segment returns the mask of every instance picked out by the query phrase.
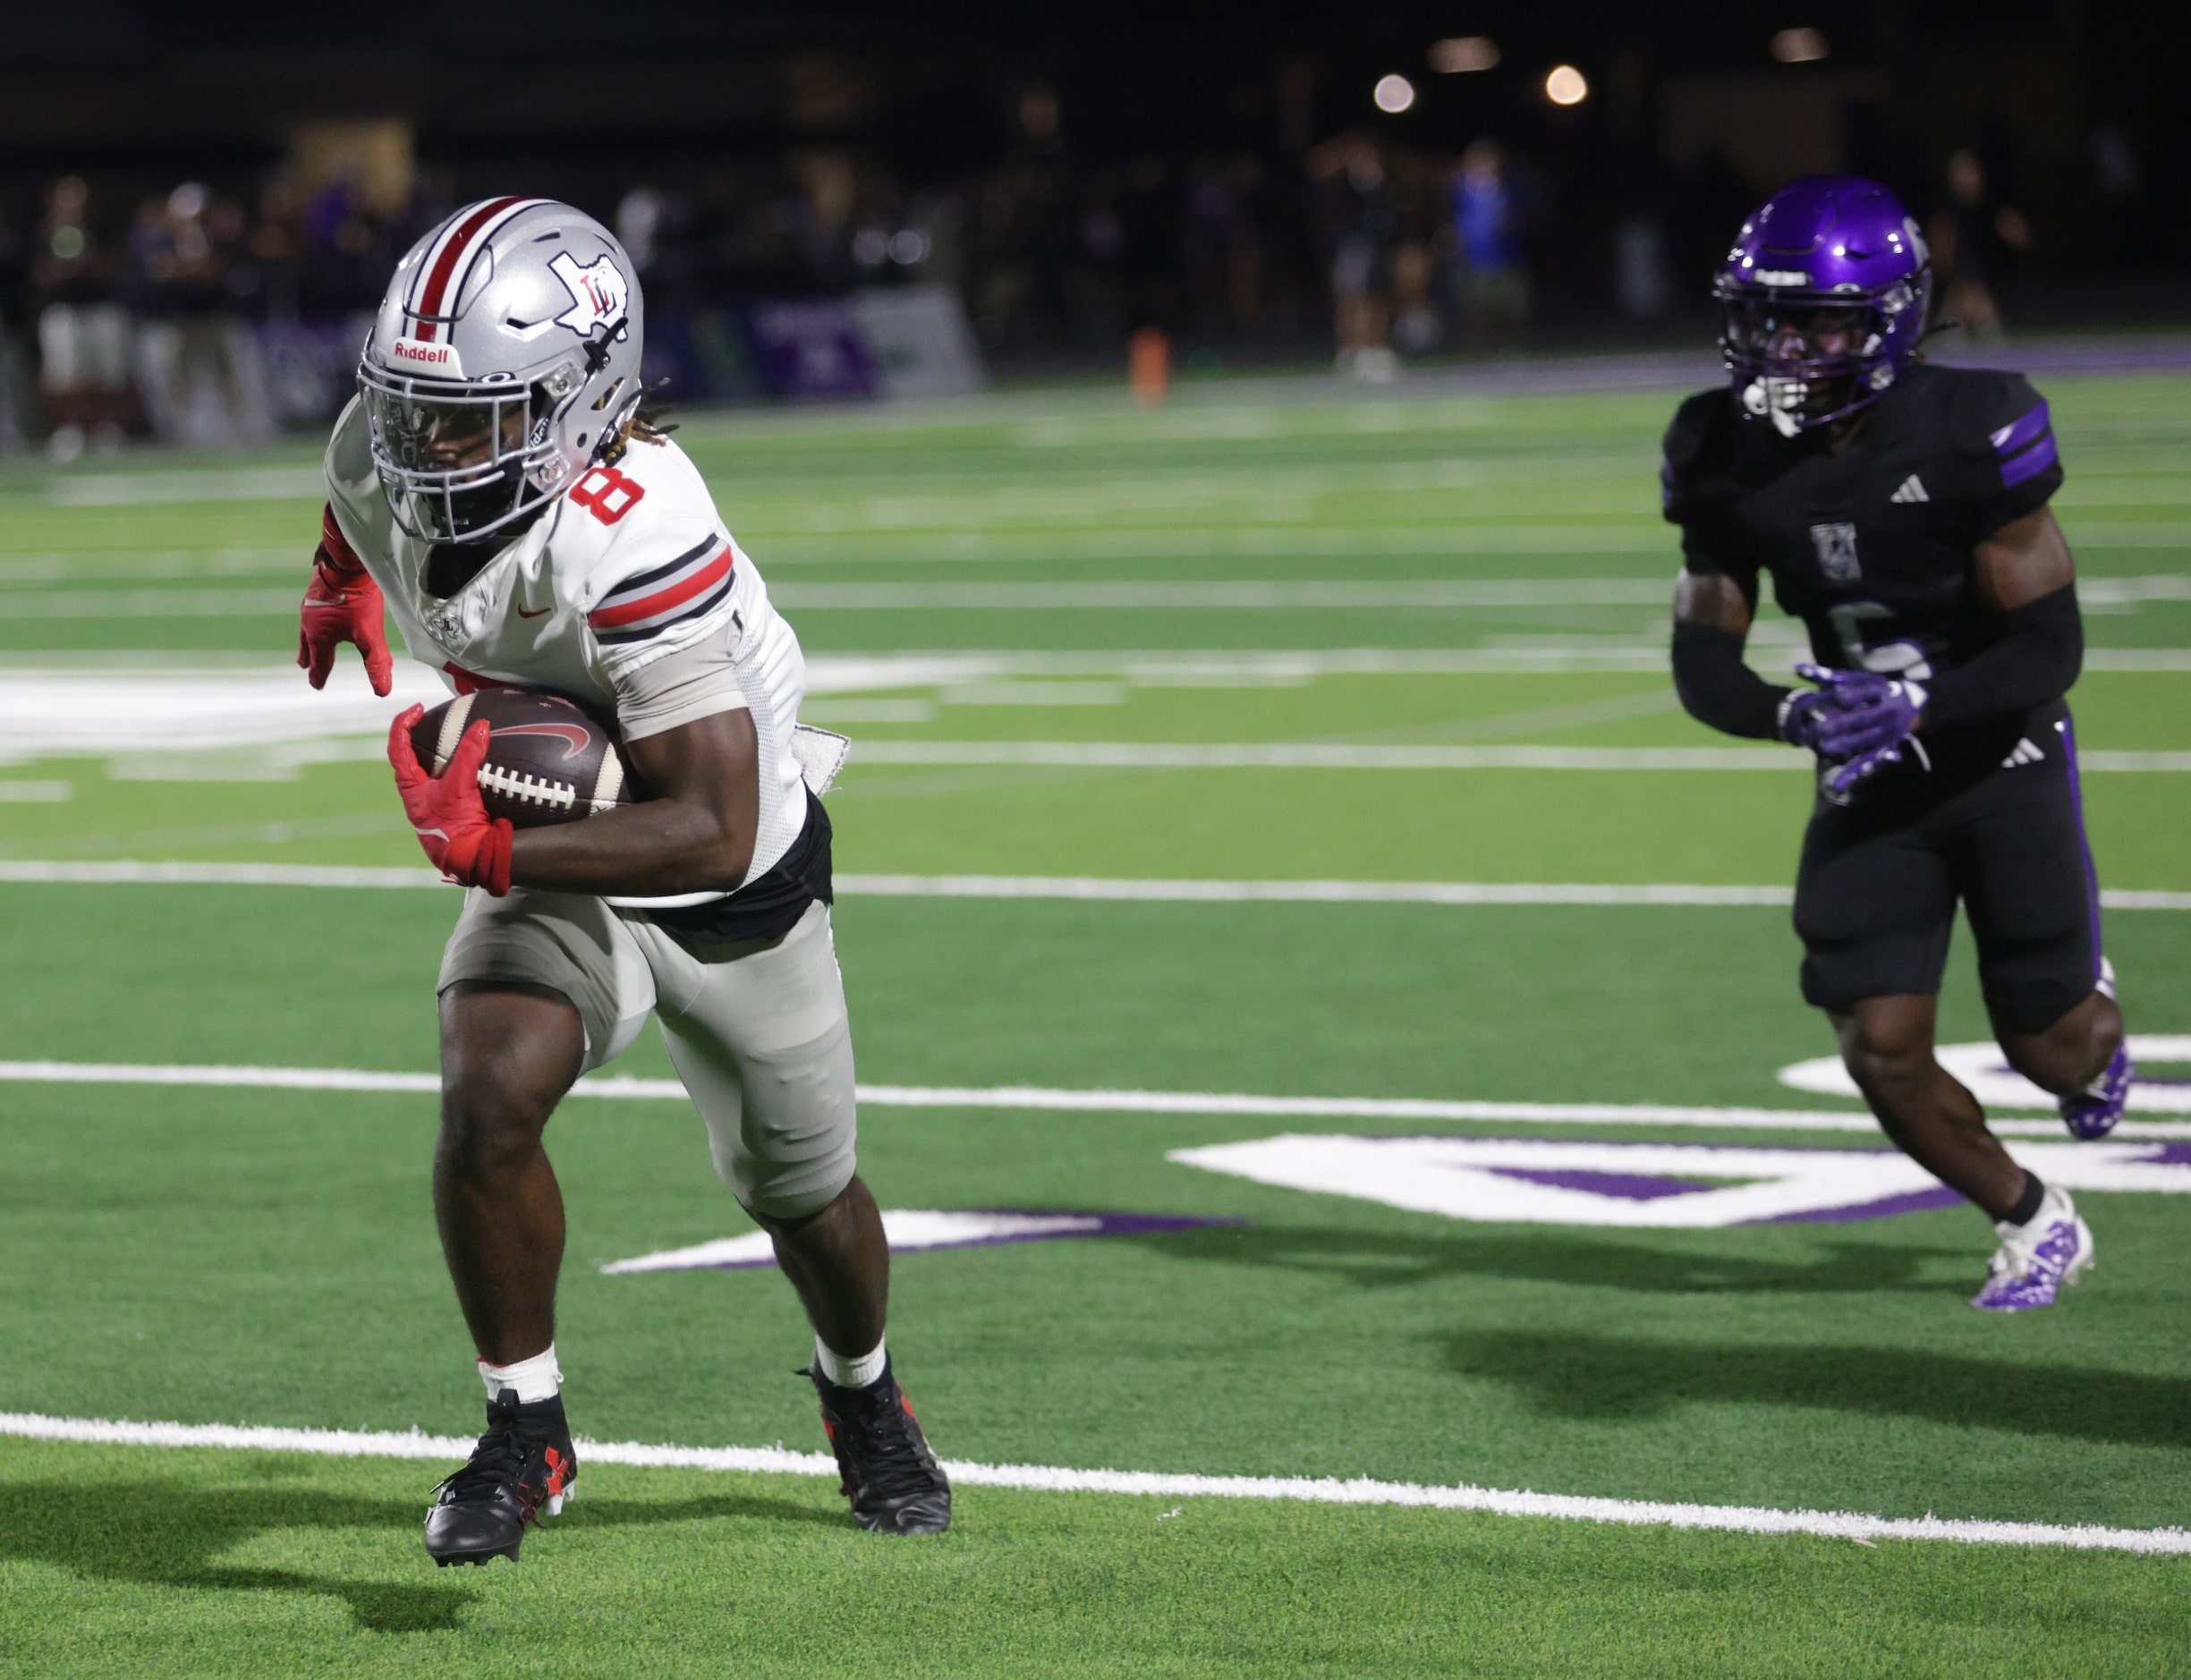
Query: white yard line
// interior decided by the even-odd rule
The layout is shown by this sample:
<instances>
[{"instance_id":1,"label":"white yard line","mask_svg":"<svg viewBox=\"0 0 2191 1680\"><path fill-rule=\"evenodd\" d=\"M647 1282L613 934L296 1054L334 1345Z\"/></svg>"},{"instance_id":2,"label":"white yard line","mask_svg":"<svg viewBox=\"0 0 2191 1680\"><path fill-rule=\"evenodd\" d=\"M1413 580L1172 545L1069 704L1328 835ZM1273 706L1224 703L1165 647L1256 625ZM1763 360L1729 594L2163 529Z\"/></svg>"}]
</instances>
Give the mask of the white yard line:
<instances>
[{"instance_id":1,"label":"white yard line","mask_svg":"<svg viewBox=\"0 0 2191 1680\"><path fill-rule=\"evenodd\" d=\"M296 614L300 591L293 585L278 589L181 589L142 590L10 590L5 593L5 609L10 619L66 620L104 620L123 618L192 618L279 617Z\"/></svg>"},{"instance_id":2,"label":"white yard line","mask_svg":"<svg viewBox=\"0 0 2191 1680\"><path fill-rule=\"evenodd\" d=\"M1047 766L1148 769L1208 768L1431 769L1508 769L1657 771L1770 771L1814 773L1812 757L1792 748L1614 748L1503 745L1365 745L1317 742L1191 743L1113 742L862 740L853 741L850 760L855 764L901 766ZM2191 751L2093 751L2079 754L2080 768L2093 773L2191 773Z\"/></svg>"},{"instance_id":3,"label":"white yard line","mask_svg":"<svg viewBox=\"0 0 2191 1680\"><path fill-rule=\"evenodd\" d=\"M11 760L147 751L214 750L380 735L402 706L446 698L438 676L411 660L399 663L393 696L373 697L353 657L344 656L325 692L311 691L292 664L219 665L202 655L194 667L169 655L137 652L68 659L0 658L0 747ZM1101 678L1151 687L1271 682L1293 685L1324 677L1492 675L1593 671L1665 675L1666 651L1656 641L1520 638L1479 649L1135 651L941 650L935 653L815 656L806 669L809 697L931 690L944 685L997 683L1010 678ZM944 751L957 753L987 751L1214 754L1289 751L1287 743L1236 746L927 742L862 742L871 763L894 751ZM2087 669L2112 672L2191 672L2191 649L2093 649L2085 654ZM1752 636L1752 656L1762 671L1784 672L1804 650L1774 624ZM1793 751L1731 748L1678 750L1754 755L1760 764L1801 764ZM1368 765L1360 750L1319 745Z\"/></svg>"},{"instance_id":4,"label":"white yard line","mask_svg":"<svg viewBox=\"0 0 2191 1680\"><path fill-rule=\"evenodd\" d=\"M1477 1512L1507 1516L1769 1535L1811 1535L1832 1539L1938 1540L1965 1544L2124 1551L2149 1555L2191 1555L2191 1533L2178 1528L2144 1529L1937 1517L1890 1518L1868 1514L1650 1501L1382 1481L1210 1475L943 1461L955 1483L1033 1491L1402 1506ZM470 1438L408 1432L147 1422L0 1413L0 1435L46 1441L149 1447L275 1451L330 1456L461 1462L472 1449ZM580 1440L583 1462L718 1472L835 1477L838 1468L828 1455L782 1448L714 1448Z\"/></svg>"},{"instance_id":5,"label":"white yard line","mask_svg":"<svg viewBox=\"0 0 2191 1680\"><path fill-rule=\"evenodd\" d=\"M446 886L438 873L428 868L381 868L278 864L170 862L123 861L76 861L0 860L0 882L23 884L109 885L195 885L358 888L428 888Z\"/></svg>"},{"instance_id":6,"label":"white yard line","mask_svg":"<svg viewBox=\"0 0 2191 1680\"><path fill-rule=\"evenodd\" d=\"M1459 518L1438 522L1365 527L1302 521L1281 526L1116 527L1091 530L1059 530L842 532L821 538L799 532L752 530L740 531L741 542L770 570L831 563L906 564L939 562L1040 563L1118 558L1294 557L1305 556L1651 554L1670 557L1675 552L1674 534L1663 522L1556 525L1482 522ZM2068 530L2072 549L2191 549L2191 524L2085 518L2076 518ZM2090 605L2089 583L2099 580L2080 580L2080 599Z\"/></svg>"},{"instance_id":7,"label":"white yard line","mask_svg":"<svg viewBox=\"0 0 2191 1680\"><path fill-rule=\"evenodd\" d=\"M1116 582L786 583L770 589L771 597L786 610L972 610L1264 609L1503 608L1570 606L1662 606L1669 598L1667 582L1657 579L1491 580L1462 581L1354 580L1339 581L1251 581Z\"/></svg>"},{"instance_id":8,"label":"white yard line","mask_svg":"<svg viewBox=\"0 0 2191 1680\"><path fill-rule=\"evenodd\" d=\"M836 891L844 895L1158 902L1371 903L1461 905L1524 904L1527 905L1790 906L1794 899L1793 887L1685 884L1396 882L1350 880L1236 880L887 874L840 874L835 878ZM2106 909L2191 910L2191 892L2104 889L2101 900ZM7 879L7 864L0 863L0 880Z\"/></svg>"},{"instance_id":9,"label":"white yard line","mask_svg":"<svg viewBox=\"0 0 2191 1680\"><path fill-rule=\"evenodd\" d=\"M322 500L327 492L324 468L315 464L226 470L178 470L56 475L47 481L44 496L48 505L68 507L170 505L199 502L302 498Z\"/></svg>"},{"instance_id":10,"label":"white yard line","mask_svg":"<svg viewBox=\"0 0 2191 1680\"><path fill-rule=\"evenodd\" d=\"M876 896L1198 903L1371 903L1445 904L1784 906L1793 903L1792 887L1669 884L1556 884L1326 880L1236 880L1032 877L979 875L843 874L835 878L836 891L848 896ZM2184 908L2191 908L2191 894L2184 894Z\"/></svg>"},{"instance_id":11,"label":"white yard line","mask_svg":"<svg viewBox=\"0 0 2191 1680\"><path fill-rule=\"evenodd\" d=\"M1792 887L1684 884L1569 884L1125 878L1072 877L845 873L834 877L839 896L866 896L1198 903L1363 903L1467 905L1552 905L1786 907L1793 903ZM257 886L382 889L434 888L446 885L431 869L174 861L0 860L0 883L38 884ZM2102 906L2110 910L2191 911L2191 892L2104 889Z\"/></svg>"},{"instance_id":12,"label":"white yard line","mask_svg":"<svg viewBox=\"0 0 2191 1680\"><path fill-rule=\"evenodd\" d=\"M1664 579L1615 579L1348 581L1245 581L1041 583L782 583L770 590L777 604L790 611L1016 610L1056 611L1176 610L1319 610L1526 609L1574 606L1662 606L1669 597ZM52 590L23 589L4 591L11 618L62 618L278 616L296 611L296 590L232 589ZM2191 581L2165 575L2147 578L2095 579L2079 584L2089 606L2104 608L2187 598Z\"/></svg>"},{"instance_id":13,"label":"white yard line","mask_svg":"<svg viewBox=\"0 0 2191 1680\"><path fill-rule=\"evenodd\" d=\"M1114 558L1405 556L1672 554L1670 529L1662 522L1582 525L1490 524L1458 521L1371 528L1297 522L1285 526L1137 526L1091 530L1050 530L848 533L826 538L773 531L740 536L757 559L771 569L836 561L895 564L955 561L1041 562Z\"/></svg>"},{"instance_id":14,"label":"white yard line","mask_svg":"<svg viewBox=\"0 0 2191 1680\"><path fill-rule=\"evenodd\" d=\"M1665 606L1669 590L1663 577L1496 580L1317 581L1275 580L1035 582L786 582L770 590L785 609L925 610L1310 609L1525 608L1569 606ZM2172 574L2080 580L2078 591L2085 606L2102 608L2130 608L2147 602L2191 600L2191 578Z\"/></svg>"},{"instance_id":15,"label":"white yard line","mask_svg":"<svg viewBox=\"0 0 2191 1680\"><path fill-rule=\"evenodd\" d=\"M1387 1124L1502 1124L1702 1128L1758 1131L1873 1133L1876 1124L1863 1112L1660 1104L1269 1096L1256 1094L1026 1086L935 1087L860 1083L856 1101L872 1108L938 1108L1253 1117L1361 1119ZM438 1095L437 1073L239 1065L108 1064L42 1061L0 1062L0 1082L106 1084ZM598 1074L581 1080L570 1092L573 1097L636 1100L689 1100L677 1080ZM2114 1134L2124 1140L2191 1138L2191 1122L2124 1121ZM1989 1124L2002 1135L2058 1137L2059 1121L1994 1118Z\"/></svg>"}]
</instances>

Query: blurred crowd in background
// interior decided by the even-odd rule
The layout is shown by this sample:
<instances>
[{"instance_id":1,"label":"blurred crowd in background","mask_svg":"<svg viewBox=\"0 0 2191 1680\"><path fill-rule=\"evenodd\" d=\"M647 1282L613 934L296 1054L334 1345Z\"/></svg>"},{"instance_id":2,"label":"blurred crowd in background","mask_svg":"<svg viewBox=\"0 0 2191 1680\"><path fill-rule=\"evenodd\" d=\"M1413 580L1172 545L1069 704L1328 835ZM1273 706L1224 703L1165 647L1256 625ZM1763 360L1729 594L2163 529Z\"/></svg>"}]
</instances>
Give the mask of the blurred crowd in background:
<instances>
[{"instance_id":1,"label":"blurred crowd in background","mask_svg":"<svg viewBox=\"0 0 2191 1680\"><path fill-rule=\"evenodd\" d=\"M707 310L909 284L944 288L961 303L981 350L992 357L1111 355L1134 327L1155 324L1204 361L1311 355L1328 332L1338 370L1371 382L1394 378L1405 359L1527 344L1539 292L1533 273L1558 225L1541 182L1495 137L1475 140L1456 158L1394 148L1351 130L1314 147L1291 179L1255 155L1142 159L1077 178L1040 164L1015 167L961 189L904 194L839 156L811 158L778 174L634 185L595 209L622 237L665 328ZM428 171L378 194L351 168L314 185L284 171L252 192L191 181L133 200L72 174L51 182L35 217L0 226L0 269L17 391L14 425L62 458L144 435L192 444L263 441L283 426L323 421L370 312L403 250L460 200L454 185ZM1748 204L1745 188L1723 166L1683 180L1659 215L1621 222L1607 256L1619 318L1646 323L1678 310L1693 323L1711 264ZM1979 331L1998 328L1996 283L2032 238L2022 211L1991 193L1977 152L1952 156L1929 218L1953 314Z\"/></svg>"},{"instance_id":2,"label":"blurred crowd in background","mask_svg":"<svg viewBox=\"0 0 2191 1680\"><path fill-rule=\"evenodd\" d=\"M819 144L714 149L684 162L639 150L624 171L417 161L408 121L301 125L279 163L158 181L135 167L53 174L0 200L0 441L66 458L145 436L193 445L251 443L325 420L344 398L366 320L404 250L458 203L494 191L565 196L616 228L647 287L652 365L686 401L866 395L887 389L891 336L917 361L923 335L962 339L949 379L979 381L983 363L1009 373L1125 368L1128 338L1154 327L1183 369L1326 362L1349 378L1388 381L1411 360L1614 343L1709 342L1709 276L1760 187L1759 161L1716 142L1584 168L1529 138L1481 132L1446 149L1414 142L1377 115L1415 95L1403 77L1385 77L1368 121L1296 142L1078 151L1058 144L1059 97L1040 83L1018 93L999 158L907 185L887 147ZM1931 233L1948 313L1975 335L1997 334L2020 264L2051 233L2018 204L2018 142L2000 127L1964 147L1879 147L1847 161L1902 191ZM2091 205L2136 208L2143 165L2127 132L2098 125L2085 160ZM891 328L871 304L899 292L923 303Z\"/></svg>"},{"instance_id":3,"label":"blurred crowd in background","mask_svg":"<svg viewBox=\"0 0 2191 1680\"><path fill-rule=\"evenodd\" d=\"M95 191L84 176L67 174L50 184L40 215L19 229L0 224L0 264L12 305L5 311L17 429L42 431L49 452L63 459L137 435L195 444L264 442L286 420L319 418L327 396L317 376L302 394L283 386L285 335L308 346L337 336L348 343L354 317L371 307L411 233L403 217L378 215L348 182L336 181L309 197L293 195L284 176L266 184L251 203L191 180L132 203Z\"/></svg>"}]
</instances>

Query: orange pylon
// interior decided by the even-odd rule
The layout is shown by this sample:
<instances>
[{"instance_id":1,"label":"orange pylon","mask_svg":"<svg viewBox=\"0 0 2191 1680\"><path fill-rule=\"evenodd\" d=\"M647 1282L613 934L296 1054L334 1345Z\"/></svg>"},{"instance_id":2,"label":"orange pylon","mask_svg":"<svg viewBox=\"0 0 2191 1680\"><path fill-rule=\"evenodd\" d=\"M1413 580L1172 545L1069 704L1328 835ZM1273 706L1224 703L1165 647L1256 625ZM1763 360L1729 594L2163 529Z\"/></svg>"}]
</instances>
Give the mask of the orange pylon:
<instances>
[{"instance_id":1,"label":"orange pylon","mask_svg":"<svg viewBox=\"0 0 2191 1680\"><path fill-rule=\"evenodd\" d=\"M1170 360L1169 343L1165 334L1154 326L1144 326L1134 331L1129 343L1129 383L1136 402L1146 407L1161 403L1168 385Z\"/></svg>"}]
</instances>

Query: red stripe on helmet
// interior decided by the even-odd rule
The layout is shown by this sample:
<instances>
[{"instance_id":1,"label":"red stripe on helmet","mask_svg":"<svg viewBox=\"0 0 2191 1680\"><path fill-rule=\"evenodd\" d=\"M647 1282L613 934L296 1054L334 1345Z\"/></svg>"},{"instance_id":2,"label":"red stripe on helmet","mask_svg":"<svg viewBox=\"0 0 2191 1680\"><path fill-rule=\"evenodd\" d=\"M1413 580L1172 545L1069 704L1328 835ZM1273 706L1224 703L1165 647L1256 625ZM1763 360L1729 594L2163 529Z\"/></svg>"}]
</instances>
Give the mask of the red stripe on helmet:
<instances>
[{"instance_id":1,"label":"red stripe on helmet","mask_svg":"<svg viewBox=\"0 0 2191 1680\"><path fill-rule=\"evenodd\" d=\"M437 323L429 318L440 315L444 292L464 249L483 226L522 199L513 195L488 201L463 224L445 243L426 280L417 309L412 311L418 325L417 337L422 342L434 341Z\"/></svg>"},{"instance_id":2,"label":"red stripe on helmet","mask_svg":"<svg viewBox=\"0 0 2191 1680\"><path fill-rule=\"evenodd\" d=\"M589 615L589 624L597 630L612 629L649 618L688 601L718 582L734 568L735 552L726 546L711 562L676 583L637 600L596 610Z\"/></svg>"}]
</instances>

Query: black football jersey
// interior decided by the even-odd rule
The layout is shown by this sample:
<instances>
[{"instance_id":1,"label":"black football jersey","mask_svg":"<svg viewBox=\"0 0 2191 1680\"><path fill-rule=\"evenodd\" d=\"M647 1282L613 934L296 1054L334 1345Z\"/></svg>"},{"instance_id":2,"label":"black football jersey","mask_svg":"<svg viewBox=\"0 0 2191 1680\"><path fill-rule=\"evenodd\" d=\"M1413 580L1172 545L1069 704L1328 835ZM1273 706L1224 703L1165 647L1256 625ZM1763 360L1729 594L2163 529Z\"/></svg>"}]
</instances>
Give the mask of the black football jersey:
<instances>
[{"instance_id":1,"label":"black football jersey","mask_svg":"<svg viewBox=\"0 0 2191 1680\"><path fill-rule=\"evenodd\" d=\"M2020 374L1918 365L1871 408L1859 432L1837 454L1818 433L1786 439L1768 422L1744 417L1726 386L1685 400L1665 436L1662 479L1665 517L1679 526L1687 569L1732 576L1755 607L1761 571L1770 573L1779 607L1805 622L1818 664L1925 677L1954 667L1990 644L1999 630L1972 588L1972 551L1982 539L2048 502L2064 478L2045 403Z\"/></svg>"}]
</instances>

